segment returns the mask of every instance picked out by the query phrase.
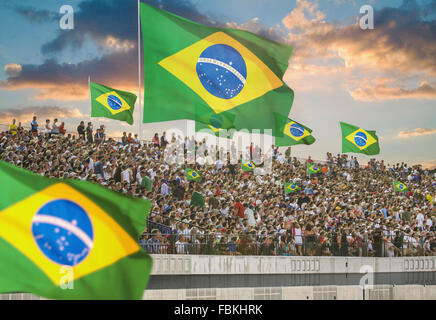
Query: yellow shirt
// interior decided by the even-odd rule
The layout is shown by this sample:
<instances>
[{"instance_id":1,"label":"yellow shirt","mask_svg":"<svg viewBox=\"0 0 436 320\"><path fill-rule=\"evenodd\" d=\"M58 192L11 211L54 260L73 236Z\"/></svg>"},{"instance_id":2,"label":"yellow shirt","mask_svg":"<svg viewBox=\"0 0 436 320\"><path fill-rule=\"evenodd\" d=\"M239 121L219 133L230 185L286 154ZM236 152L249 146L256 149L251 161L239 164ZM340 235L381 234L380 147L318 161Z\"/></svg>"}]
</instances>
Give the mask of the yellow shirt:
<instances>
[{"instance_id":1,"label":"yellow shirt","mask_svg":"<svg viewBox=\"0 0 436 320\"><path fill-rule=\"evenodd\" d=\"M13 124L11 124L9 128L9 132L10 131L12 135L16 135L17 133L17 125Z\"/></svg>"}]
</instances>

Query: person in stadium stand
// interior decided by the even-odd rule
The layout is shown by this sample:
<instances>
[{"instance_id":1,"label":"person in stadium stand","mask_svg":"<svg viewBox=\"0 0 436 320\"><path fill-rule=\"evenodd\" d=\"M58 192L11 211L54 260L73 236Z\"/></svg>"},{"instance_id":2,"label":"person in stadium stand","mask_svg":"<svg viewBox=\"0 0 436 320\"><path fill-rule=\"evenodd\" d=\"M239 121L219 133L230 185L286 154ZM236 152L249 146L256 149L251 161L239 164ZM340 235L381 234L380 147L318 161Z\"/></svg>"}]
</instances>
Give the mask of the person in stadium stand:
<instances>
[{"instance_id":1,"label":"person in stadium stand","mask_svg":"<svg viewBox=\"0 0 436 320\"><path fill-rule=\"evenodd\" d=\"M211 160L209 153L216 148L193 138L171 138L172 142L186 149L196 146L206 151L201 158L204 165L192 164L191 168L202 173L202 181L186 181L184 166L164 160L164 156L173 157L168 146L162 147L157 133L151 143L127 138L119 142L112 139L86 139L83 120L77 129L80 139L75 139L70 136L38 134L37 123L34 116L30 130L0 132L0 159L50 178L73 178L100 184L110 189L130 196L151 199L152 205L143 239L147 241L146 250L153 253L176 253L176 243L186 243L189 250L185 253L219 254L310 255L399 256L436 255L436 210L434 205L436 192L436 172L402 163L392 165L371 158L365 166L359 166L355 157L327 153L325 165L308 157L309 161L323 168L322 173L308 176L304 161L293 158L286 160L275 147L272 174L260 176L242 171L240 163L234 164ZM190 199L194 189L200 192L206 201L203 208L190 205ZM283 191L284 182L298 183L300 190L286 196ZM401 193L393 191L393 180L407 183L408 191ZM141 181L146 175L152 180L152 190L148 191ZM240 157L250 158L249 148ZM233 144L227 158L234 152Z\"/></svg>"},{"instance_id":2,"label":"person in stadium stand","mask_svg":"<svg viewBox=\"0 0 436 320\"><path fill-rule=\"evenodd\" d=\"M31 131L35 136L38 132L38 128L37 117L35 116L33 116L33 120L31 122Z\"/></svg>"},{"instance_id":3,"label":"person in stadium stand","mask_svg":"<svg viewBox=\"0 0 436 320\"><path fill-rule=\"evenodd\" d=\"M59 127L59 132L61 135L65 135L66 131L65 127L65 123L63 121Z\"/></svg>"},{"instance_id":4,"label":"person in stadium stand","mask_svg":"<svg viewBox=\"0 0 436 320\"><path fill-rule=\"evenodd\" d=\"M13 118L12 123L9 127L9 131L13 137L14 136L18 133L18 128L16 124L16 119L14 119Z\"/></svg>"},{"instance_id":5,"label":"person in stadium stand","mask_svg":"<svg viewBox=\"0 0 436 320\"><path fill-rule=\"evenodd\" d=\"M84 142L85 138L85 128L84 121L81 121L78 127L77 128L77 132L80 139L81 137Z\"/></svg>"},{"instance_id":6,"label":"person in stadium stand","mask_svg":"<svg viewBox=\"0 0 436 320\"><path fill-rule=\"evenodd\" d=\"M88 143L93 143L93 130L92 123L90 122L88 122L88 124L85 130L86 134L86 138Z\"/></svg>"}]
</instances>

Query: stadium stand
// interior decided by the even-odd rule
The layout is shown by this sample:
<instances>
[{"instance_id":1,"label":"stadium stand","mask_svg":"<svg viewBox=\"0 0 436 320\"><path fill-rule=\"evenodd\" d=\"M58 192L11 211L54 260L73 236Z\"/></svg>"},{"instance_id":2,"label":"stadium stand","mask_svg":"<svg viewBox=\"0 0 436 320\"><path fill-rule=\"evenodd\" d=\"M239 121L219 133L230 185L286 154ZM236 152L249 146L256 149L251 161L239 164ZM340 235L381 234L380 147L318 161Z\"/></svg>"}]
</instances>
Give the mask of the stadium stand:
<instances>
[{"instance_id":1,"label":"stadium stand","mask_svg":"<svg viewBox=\"0 0 436 320\"><path fill-rule=\"evenodd\" d=\"M300 256L341 256L386 257L430 256L436 255L436 210L434 204L436 192L436 173L418 166L409 166L405 163L390 165L372 159L365 165L360 165L355 157L327 154L325 161L304 160L293 157L287 152L282 154L276 147L272 151L273 161L271 174L259 175L242 171L241 165L220 160L213 161L210 155L215 147L192 139L172 136L169 141L156 135L152 142L141 142L136 135L125 133L121 139L107 138L104 126L94 131L91 124L78 127L76 132L66 132L63 125L54 131L49 122L29 130L16 123L0 133L0 159L47 177L80 179L96 183L129 196L150 199L153 203L140 244L148 253L157 254ZM187 151L192 147L206 156L189 167L201 173L201 181L186 181L185 165L171 164L164 160L170 145L180 145ZM200 192L206 202L204 207L193 205L189 201L194 191ZM296 193L284 194L284 182L293 182L301 187ZM260 153L259 146L243 151L239 157L249 159ZM306 162L316 164L322 169L320 173L307 175ZM402 181L409 189L405 192L394 191L394 181ZM142 183L147 177L152 181L151 191ZM233 150L226 154L228 160Z\"/></svg>"}]
</instances>

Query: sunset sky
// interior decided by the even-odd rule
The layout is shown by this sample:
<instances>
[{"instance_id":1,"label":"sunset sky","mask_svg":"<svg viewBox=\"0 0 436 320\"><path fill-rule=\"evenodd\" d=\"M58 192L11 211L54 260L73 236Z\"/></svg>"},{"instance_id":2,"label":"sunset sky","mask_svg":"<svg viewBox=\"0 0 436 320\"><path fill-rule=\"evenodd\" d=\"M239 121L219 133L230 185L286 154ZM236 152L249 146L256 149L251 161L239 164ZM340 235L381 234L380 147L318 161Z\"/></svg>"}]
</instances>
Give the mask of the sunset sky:
<instances>
[{"instance_id":1,"label":"sunset sky","mask_svg":"<svg viewBox=\"0 0 436 320\"><path fill-rule=\"evenodd\" d=\"M203 24L220 27L242 28L273 40L289 44L294 48L284 80L296 94L290 117L312 129L317 141L312 146L296 146L292 148L292 155L324 160L327 150L335 154L341 152L340 120L376 131L380 138L381 154L377 157L391 164L403 161L436 168L436 0L219 0L143 0L146 2ZM137 0L48 0L42 1L20 0L1 0L0 8L0 124L9 124L13 117L28 126L33 114L37 115L41 124L45 118L57 117L66 124L68 130L74 130L80 120L106 125L107 130L118 136L122 131L137 133L140 110L135 109L135 126L99 118L90 119L88 76L96 82L138 94L137 15ZM369 3L375 8L375 30L361 30L359 26L359 8ZM59 8L68 3L74 8L75 30L60 30L59 25ZM153 134L173 127L186 128L186 121L156 124L144 124L144 138L150 139ZM363 163L370 157L359 156Z\"/></svg>"}]
</instances>

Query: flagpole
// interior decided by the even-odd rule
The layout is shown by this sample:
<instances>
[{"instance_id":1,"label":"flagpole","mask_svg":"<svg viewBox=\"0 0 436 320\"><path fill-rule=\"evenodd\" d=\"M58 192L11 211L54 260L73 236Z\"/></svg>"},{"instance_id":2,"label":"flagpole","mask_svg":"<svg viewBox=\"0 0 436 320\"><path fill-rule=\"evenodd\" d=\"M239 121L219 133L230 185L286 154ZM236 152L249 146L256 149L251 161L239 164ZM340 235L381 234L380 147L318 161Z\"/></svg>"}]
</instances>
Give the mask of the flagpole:
<instances>
[{"instance_id":1,"label":"flagpole","mask_svg":"<svg viewBox=\"0 0 436 320\"><path fill-rule=\"evenodd\" d=\"M140 0L137 1L138 11L138 71L139 91L138 98L139 98L138 102L139 106L139 139L142 143L142 123L143 121L142 116L141 95L141 59L140 54L141 56L140 48L141 50L140 33L140 25L141 27L140 18Z\"/></svg>"}]
</instances>

